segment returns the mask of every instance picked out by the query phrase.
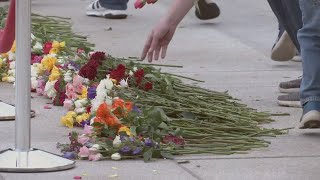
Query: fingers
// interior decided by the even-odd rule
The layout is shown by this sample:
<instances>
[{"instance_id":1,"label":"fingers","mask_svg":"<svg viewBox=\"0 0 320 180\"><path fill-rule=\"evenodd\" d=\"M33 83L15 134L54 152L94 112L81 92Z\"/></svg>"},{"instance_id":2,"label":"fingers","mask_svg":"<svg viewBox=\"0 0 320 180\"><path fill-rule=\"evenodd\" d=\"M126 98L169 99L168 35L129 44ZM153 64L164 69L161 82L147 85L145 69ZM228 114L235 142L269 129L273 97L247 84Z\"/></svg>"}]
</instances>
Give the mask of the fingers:
<instances>
[{"instance_id":1,"label":"fingers","mask_svg":"<svg viewBox=\"0 0 320 180\"><path fill-rule=\"evenodd\" d=\"M151 62L152 62L154 55L156 49L160 49L159 43L159 39L158 37L154 35L152 39L152 41L148 54L148 61Z\"/></svg>"},{"instance_id":2,"label":"fingers","mask_svg":"<svg viewBox=\"0 0 320 180\"><path fill-rule=\"evenodd\" d=\"M161 58L164 59L166 55L167 51L168 45L163 45L165 46L162 46Z\"/></svg>"},{"instance_id":3,"label":"fingers","mask_svg":"<svg viewBox=\"0 0 320 180\"><path fill-rule=\"evenodd\" d=\"M159 59L159 56L161 48L162 47L158 46L155 51L154 55L154 59L157 60Z\"/></svg>"},{"instance_id":4,"label":"fingers","mask_svg":"<svg viewBox=\"0 0 320 180\"><path fill-rule=\"evenodd\" d=\"M152 37L153 39L152 33L151 33L148 38L144 46L143 52L142 53L141 58L143 61L146 57L148 53L152 42Z\"/></svg>"}]
</instances>

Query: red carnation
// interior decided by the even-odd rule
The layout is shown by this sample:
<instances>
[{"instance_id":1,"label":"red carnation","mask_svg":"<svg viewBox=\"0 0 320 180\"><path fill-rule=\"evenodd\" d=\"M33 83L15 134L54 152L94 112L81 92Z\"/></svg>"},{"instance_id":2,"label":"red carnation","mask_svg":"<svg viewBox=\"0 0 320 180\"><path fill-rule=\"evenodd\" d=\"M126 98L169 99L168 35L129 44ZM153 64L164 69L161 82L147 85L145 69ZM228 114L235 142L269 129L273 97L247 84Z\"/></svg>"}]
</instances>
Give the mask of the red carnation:
<instances>
[{"instance_id":1,"label":"red carnation","mask_svg":"<svg viewBox=\"0 0 320 180\"><path fill-rule=\"evenodd\" d=\"M135 4L134 2L134 7L137 9L142 9L140 8L144 7L145 3L143 0L136 0Z\"/></svg>"},{"instance_id":2,"label":"red carnation","mask_svg":"<svg viewBox=\"0 0 320 180\"><path fill-rule=\"evenodd\" d=\"M58 93L56 97L54 98L53 103L54 106L63 106L64 102L67 97L65 93L63 91L62 93Z\"/></svg>"},{"instance_id":3,"label":"red carnation","mask_svg":"<svg viewBox=\"0 0 320 180\"><path fill-rule=\"evenodd\" d=\"M93 53L90 58L90 62L92 60L97 60L99 63L100 65L102 62L106 57L105 53L103 52L98 52L100 51Z\"/></svg>"},{"instance_id":4,"label":"red carnation","mask_svg":"<svg viewBox=\"0 0 320 180\"><path fill-rule=\"evenodd\" d=\"M144 70L142 69L137 70L134 74L135 80L136 80L136 84L139 86L141 84L142 80L144 77Z\"/></svg>"},{"instance_id":5,"label":"red carnation","mask_svg":"<svg viewBox=\"0 0 320 180\"><path fill-rule=\"evenodd\" d=\"M149 82L148 81L145 85L144 89L145 91L149 91L149 90L153 89L153 84Z\"/></svg>"},{"instance_id":6,"label":"red carnation","mask_svg":"<svg viewBox=\"0 0 320 180\"><path fill-rule=\"evenodd\" d=\"M119 82L123 79L125 78L125 72L126 68L123 64L119 64L117 68L118 69L113 70L110 72L110 76L112 79L116 79L117 81L118 82Z\"/></svg>"},{"instance_id":7,"label":"red carnation","mask_svg":"<svg viewBox=\"0 0 320 180\"><path fill-rule=\"evenodd\" d=\"M153 4L157 2L157 0L147 0L148 5L149 4Z\"/></svg>"},{"instance_id":8,"label":"red carnation","mask_svg":"<svg viewBox=\"0 0 320 180\"><path fill-rule=\"evenodd\" d=\"M49 53L52 48L52 42L46 42L43 46L43 53L45 54L49 54Z\"/></svg>"},{"instance_id":9,"label":"red carnation","mask_svg":"<svg viewBox=\"0 0 320 180\"><path fill-rule=\"evenodd\" d=\"M185 143L184 139L181 137L179 137L171 135L166 135L163 139L163 143L167 144L172 143L173 143L177 145L184 145Z\"/></svg>"},{"instance_id":10,"label":"red carnation","mask_svg":"<svg viewBox=\"0 0 320 180\"><path fill-rule=\"evenodd\" d=\"M90 105L86 107L86 111L88 114L91 113L91 106Z\"/></svg>"}]
</instances>

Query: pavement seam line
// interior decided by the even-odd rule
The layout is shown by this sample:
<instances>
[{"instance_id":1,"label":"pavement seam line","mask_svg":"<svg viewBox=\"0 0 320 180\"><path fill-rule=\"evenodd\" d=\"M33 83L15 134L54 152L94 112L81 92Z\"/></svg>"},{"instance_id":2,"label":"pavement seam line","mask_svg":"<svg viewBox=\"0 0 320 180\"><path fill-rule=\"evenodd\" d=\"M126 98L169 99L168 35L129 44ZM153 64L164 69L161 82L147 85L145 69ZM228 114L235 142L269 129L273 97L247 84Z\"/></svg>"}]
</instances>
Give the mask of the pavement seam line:
<instances>
[{"instance_id":1,"label":"pavement seam line","mask_svg":"<svg viewBox=\"0 0 320 180\"><path fill-rule=\"evenodd\" d=\"M306 155L308 156L273 156L267 157L269 156L255 157L242 157L226 158L203 158L187 159L177 159L177 161L185 161L202 160L206 160L204 161L211 160L235 160L240 159L238 160L245 159L276 159L293 158L314 158L312 157L320 158L320 155L308 155L310 156Z\"/></svg>"}]
</instances>

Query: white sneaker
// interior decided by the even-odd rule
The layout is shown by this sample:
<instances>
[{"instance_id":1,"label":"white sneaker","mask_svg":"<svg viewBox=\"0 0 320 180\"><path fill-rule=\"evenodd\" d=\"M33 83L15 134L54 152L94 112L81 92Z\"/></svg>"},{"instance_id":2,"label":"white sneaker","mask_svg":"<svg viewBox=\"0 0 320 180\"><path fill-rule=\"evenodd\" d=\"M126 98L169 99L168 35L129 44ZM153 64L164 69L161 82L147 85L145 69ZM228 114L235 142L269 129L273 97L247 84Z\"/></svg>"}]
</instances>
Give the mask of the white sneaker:
<instances>
[{"instance_id":1,"label":"white sneaker","mask_svg":"<svg viewBox=\"0 0 320 180\"><path fill-rule=\"evenodd\" d=\"M86 15L90 16L103 17L111 19L125 19L127 16L127 14L125 10L114 10L105 8L100 5L99 0L96 0L90 4L87 8L86 11Z\"/></svg>"},{"instance_id":2,"label":"white sneaker","mask_svg":"<svg viewBox=\"0 0 320 180\"><path fill-rule=\"evenodd\" d=\"M307 129L320 128L320 112L316 110L312 110L312 111L307 112L301 119L299 127L299 129Z\"/></svg>"},{"instance_id":3,"label":"white sneaker","mask_svg":"<svg viewBox=\"0 0 320 180\"><path fill-rule=\"evenodd\" d=\"M288 61L292 59L296 54L296 48L294 44L286 31L284 31L280 38L276 43L271 52L271 59L275 61Z\"/></svg>"}]
</instances>

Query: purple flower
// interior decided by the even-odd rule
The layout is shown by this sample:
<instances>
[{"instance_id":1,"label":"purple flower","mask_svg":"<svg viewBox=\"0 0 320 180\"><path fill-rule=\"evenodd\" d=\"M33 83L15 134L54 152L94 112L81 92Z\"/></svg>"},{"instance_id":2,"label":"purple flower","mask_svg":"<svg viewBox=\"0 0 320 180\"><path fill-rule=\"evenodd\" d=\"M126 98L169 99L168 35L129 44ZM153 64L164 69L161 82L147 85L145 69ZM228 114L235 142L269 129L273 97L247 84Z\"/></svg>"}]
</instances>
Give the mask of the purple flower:
<instances>
[{"instance_id":1,"label":"purple flower","mask_svg":"<svg viewBox=\"0 0 320 180\"><path fill-rule=\"evenodd\" d=\"M136 141L135 140L133 137L128 138L130 139L130 143L131 141L132 143Z\"/></svg>"},{"instance_id":2,"label":"purple flower","mask_svg":"<svg viewBox=\"0 0 320 180\"><path fill-rule=\"evenodd\" d=\"M63 155L64 158L71 159L71 160L76 158L76 154L73 152L65 152Z\"/></svg>"},{"instance_id":3,"label":"purple flower","mask_svg":"<svg viewBox=\"0 0 320 180\"><path fill-rule=\"evenodd\" d=\"M79 70L80 69L80 65L79 65L73 61L71 60L69 60L69 65L75 68L75 70Z\"/></svg>"},{"instance_id":4,"label":"purple flower","mask_svg":"<svg viewBox=\"0 0 320 180\"><path fill-rule=\"evenodd\" d=\"M96 87L90 87L89 86L87 95L89 99L94 99L96 96Z\"/></svg>"},{"instance_id":5,"label":"purple flower","mask_svg":"<svg viewBox=\"0 0 320 180\"><path fill-rule=\"evenodd\" d=\"M85 125L90 125L90 120L85 120L87 121L82 121L81 124L82 127L85 127Z\"/></svg>"},{"instance_id":6,"label":"purple flower","mask_svg":"<svg viewBox=\"0 0 320 180\"><path fill-rule=\"evenodd\" d=\"M131 148L127 146L125 146L121 148L120 151L122 153L127 153L131 151Z\"/></svg>"},{"instance_id":7,"label":"purple flower","mask_svg":"<svg viewBox=\"0 0 320 180\"><path fill-rule=\"evenodd\" d=\"M123 142L128 140L128 137L126 136L120 136L120 141Z\"/></svg>"},{"instance_id":8,"label":"purple flower","mask_svg":"<svg viewBox=\"0 0 320 180\"><path fill-rule=\"evenodd\" d=\"M142 112L137 106L133 106L133 111L138 113L139 114L143 113Z\"/></svg>"},{"instance_id":9,"label":"purple flower","mask_svg":"<svg viewBox=\"0 0 320 180\"><path fill-rule=\"evenodd\" d=\"M144 144L146 145L144 146L152 147L153 146L153 142L150 138L146 138Z\"/></svg>"},{"instance_id":10,"label":"purple flower","mask_svg":"<svg viewBox=\"0 0 320 180\"><path fill-rule=\"evenodd\" d=\"M132 155L137 155L141 153L142 152L142 148L141 147L137 147L132 153Z\"/></svg>"}]
</instances>

